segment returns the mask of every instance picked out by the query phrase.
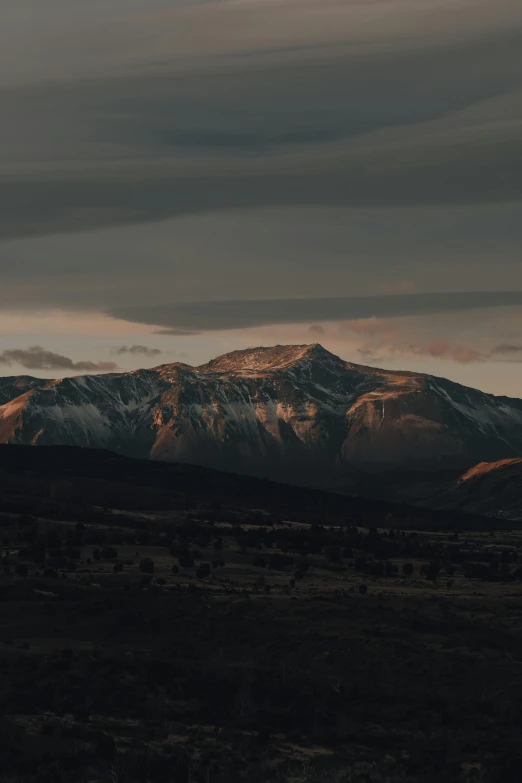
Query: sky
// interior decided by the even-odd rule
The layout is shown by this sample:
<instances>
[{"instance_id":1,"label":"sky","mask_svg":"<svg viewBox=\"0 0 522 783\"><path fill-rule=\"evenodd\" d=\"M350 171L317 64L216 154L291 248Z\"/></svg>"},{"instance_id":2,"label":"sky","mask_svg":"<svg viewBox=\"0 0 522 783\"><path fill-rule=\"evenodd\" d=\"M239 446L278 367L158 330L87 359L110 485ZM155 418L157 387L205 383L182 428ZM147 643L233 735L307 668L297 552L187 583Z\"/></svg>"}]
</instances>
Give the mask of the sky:
<instances>
[{"instance_id":1,"label":"sky","mask_svg":"<svg viewBox=\"0 0 522 783\"><path fill-rule=\"evenodd\" d=\"M2 0L0 39L0 373L54 377L85 372L123 371L175 361L199 364L229 350L260 345L318 342L350 362L439 374L499 395L522 396L522 4L517 0L231 0Z\"/></svg>"}]
</instances>

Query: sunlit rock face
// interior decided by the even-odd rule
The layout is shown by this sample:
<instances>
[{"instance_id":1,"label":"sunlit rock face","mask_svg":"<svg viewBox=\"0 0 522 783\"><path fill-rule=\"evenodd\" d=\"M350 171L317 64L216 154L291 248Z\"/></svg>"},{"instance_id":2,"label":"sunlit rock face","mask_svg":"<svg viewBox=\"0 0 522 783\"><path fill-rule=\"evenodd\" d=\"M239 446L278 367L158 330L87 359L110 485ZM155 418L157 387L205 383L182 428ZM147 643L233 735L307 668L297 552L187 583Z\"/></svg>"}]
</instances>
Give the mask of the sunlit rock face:
<instances>
[{"instance_id":1,"label":"sunlit rock face","mask_svg":"<svg viewBox=\"0 0 522 783\"><path fill-rule=\"evenodd\" d=\"M502 459L522 455L522 400L495 397L433 376L381 370L345 362L317 345L279 346L231 352L197 368L178 363L120 374L90 375L47 381L25 377L0 379L0 443L61 444L108 448L133 456L187 462L294 481L334 486L348 486L357 471L379 470L397 466L433 468L461 465L466 468L480 461Z\"/></svg>"}]
</instances>

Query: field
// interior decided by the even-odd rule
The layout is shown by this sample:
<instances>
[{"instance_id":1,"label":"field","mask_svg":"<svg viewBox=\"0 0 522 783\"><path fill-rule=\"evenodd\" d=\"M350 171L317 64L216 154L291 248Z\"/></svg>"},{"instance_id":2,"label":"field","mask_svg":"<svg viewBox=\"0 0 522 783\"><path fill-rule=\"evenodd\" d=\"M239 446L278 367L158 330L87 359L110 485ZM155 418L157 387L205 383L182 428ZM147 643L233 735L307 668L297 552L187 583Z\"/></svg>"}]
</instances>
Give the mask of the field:
<instances>
[{"instance_id":1,"label":"field","mask_svg":"<svg viewBox=\"0 0 522 783\"><path fill-rule=\"evenodd\" d=\"M138 781L188 783L343 781L519 781L522 758L518 743L522 716L522 536L517 532L435 532L318 524L279 518L261 510L211 507L149 513L91 508L89 522L14 513L2 513L1 644L2 781Z\"/></svg>"}]
</instances>

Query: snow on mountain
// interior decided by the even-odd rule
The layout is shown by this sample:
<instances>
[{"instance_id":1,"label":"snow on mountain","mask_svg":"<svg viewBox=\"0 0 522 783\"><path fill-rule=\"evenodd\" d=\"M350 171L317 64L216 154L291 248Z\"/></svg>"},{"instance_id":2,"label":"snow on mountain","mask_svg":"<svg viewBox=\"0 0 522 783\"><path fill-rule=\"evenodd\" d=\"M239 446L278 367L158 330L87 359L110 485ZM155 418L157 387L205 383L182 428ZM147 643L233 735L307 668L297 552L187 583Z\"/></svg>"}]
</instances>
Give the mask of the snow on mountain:
<instances>
[{"instance_id":1,"label":"snow on mountain","mask_svg":"<svg viewBox=\"0 0 522 783\"><path fill-rule=\"evenodd\" d=\"M482 460L496 460L522 455L522 400L495 397L439 378L414 373L386 371L345 362L316 344L252 349L229 353L198 367L177 363L122 374L92 375L48 381L24 377L0 379L0 443L61 444L108 448L134 456L181 461L289 480L343 487L354 468L376 470L381 468L418 465L437 467L453 464L467 467Z\"/></svg>"}]
</instances>

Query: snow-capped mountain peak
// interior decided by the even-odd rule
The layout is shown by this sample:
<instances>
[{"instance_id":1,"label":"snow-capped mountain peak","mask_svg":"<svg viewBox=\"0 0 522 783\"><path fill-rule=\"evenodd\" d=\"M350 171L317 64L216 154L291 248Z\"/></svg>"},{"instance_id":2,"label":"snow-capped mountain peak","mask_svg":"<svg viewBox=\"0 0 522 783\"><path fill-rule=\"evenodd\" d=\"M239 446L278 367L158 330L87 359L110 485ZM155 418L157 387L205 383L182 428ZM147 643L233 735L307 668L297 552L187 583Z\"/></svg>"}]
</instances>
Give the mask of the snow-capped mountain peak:
<instances>
[{"instance_id":1,"label":"snow-capped mountain peak","mask_svg":"<svg viewBox=\"0 0 522 783\"><path fill-rule=\"evenodd\" d=\"M52 381L23 377L0 379L0 442L101 446L137 456L184 461L280 478L332 485L343 484L355 466L360 469L424 464L434 467L452 462L467 467L479 462L522 456L522 401L496 397L438 378L414 373L379 370L344 361L317 344L252 348L228 353L196 368L179 362L121 374L79 376Z\"/></svg>"}]
</instances>

